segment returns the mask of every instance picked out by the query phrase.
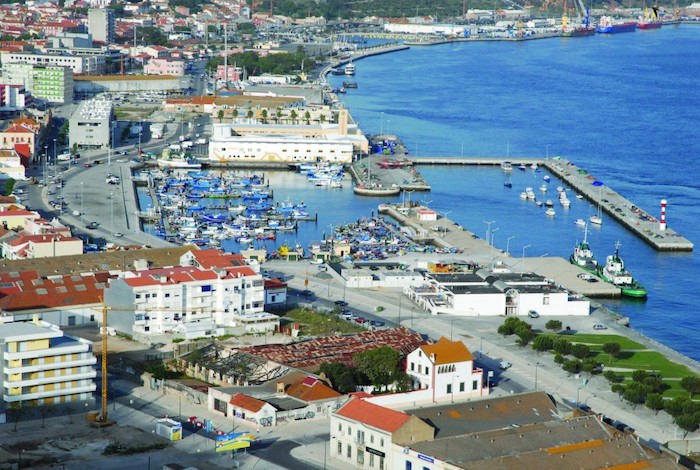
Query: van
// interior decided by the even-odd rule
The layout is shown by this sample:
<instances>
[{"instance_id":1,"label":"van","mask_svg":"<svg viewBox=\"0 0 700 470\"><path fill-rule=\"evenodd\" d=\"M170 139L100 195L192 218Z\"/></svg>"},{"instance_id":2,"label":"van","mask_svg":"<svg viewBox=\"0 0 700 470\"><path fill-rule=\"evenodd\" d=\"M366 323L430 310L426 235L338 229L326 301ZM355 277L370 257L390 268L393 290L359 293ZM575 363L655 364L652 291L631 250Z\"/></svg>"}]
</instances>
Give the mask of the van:
<instances>
[{"instance_id":1,"label":"van","mask_svg":"<svg viewBox=\"0 0 700 470\"><path fill-rule=\"evenodd\" d=\"M71 159L71 154L69 153L64 153L57 155L56 159L59 161L70 161Z\"/></svg>"}]
</instances>

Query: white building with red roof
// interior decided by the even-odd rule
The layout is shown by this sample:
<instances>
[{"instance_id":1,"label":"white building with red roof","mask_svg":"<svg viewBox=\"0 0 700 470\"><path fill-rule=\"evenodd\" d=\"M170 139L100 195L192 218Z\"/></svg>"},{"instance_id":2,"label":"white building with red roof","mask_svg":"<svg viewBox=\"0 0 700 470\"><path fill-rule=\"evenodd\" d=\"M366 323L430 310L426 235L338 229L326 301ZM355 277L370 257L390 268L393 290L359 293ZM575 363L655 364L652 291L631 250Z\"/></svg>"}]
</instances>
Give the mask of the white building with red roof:
<instances>
[{"instance_id":1,"label":"white building with red roof","mask_svg":"<svg viewBox=\"0 0 700 470\"><path fill-rule=\"evenodd\" d=\"M330 427L331 431L330 459L361 468L380 469L388 469L399 468L392 465L393 445L406 445L410 443L432 440L435 434L434 428L417 417L368 402L359 398L353 398L331 415Z\"/></svg>"},{"instance_id":2,"label":"white building with red roof","mask_svg":"<svg viewBox=\"0 0 700 470\"><path fill-rule=\"evenodd\" d=\"M256 264L249 265L243 257L214 250L196 250L181 257L181 266L166 268L124 272L118 279L113 279L105 290L105 302L114 314L110 325L119 331L133 336L137 339L147 341L156 335L175 333L185 338L223 335L226 327L245 325L246 329L268 331L278 325L279 320L276 316L264 313L264 282Z\"/></svg>"},{"instance_id":3,"label":"white building with red roof","mask_svg":"<svg viewBox=\"0 0 700 470\"><path fill-rule=\"evenodd\" d=\"M50 233L41 235L33 235L23 234L14 240L2 243L2 253L4 258L12 260L43 258L62 256L77 255L83 254L83 242L81 239L56 233Z\"/></svg>"}]
</instances>

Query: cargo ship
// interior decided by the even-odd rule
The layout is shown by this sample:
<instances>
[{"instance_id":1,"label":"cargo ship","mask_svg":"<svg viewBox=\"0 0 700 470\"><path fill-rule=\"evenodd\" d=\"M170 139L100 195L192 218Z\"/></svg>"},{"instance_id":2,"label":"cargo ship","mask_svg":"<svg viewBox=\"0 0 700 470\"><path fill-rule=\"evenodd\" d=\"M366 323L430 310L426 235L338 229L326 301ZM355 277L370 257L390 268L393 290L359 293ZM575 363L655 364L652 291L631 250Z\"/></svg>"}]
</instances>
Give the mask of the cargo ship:
<instances>
[{"instance_id":1,"label":"cargo ship","mask_svg":"<svg viewBox=\"0 0 700 470\"><path fill-rule=\"evenodd\" d=\"M637 26L637 23L633 21L617 21L610 17L606 16L602 16L599 21L597 27L597 33L610 34L626 32L634 32Z\"/></svg>"},{"instance_id":2,"label":"cargo ship","mask_svg":"<svg viewBox=\"0 0 700 470\"><path fill-rule=\"evenodd\" d=\"M569 20L566 14L567 6L565 1L564 7L565 11L562 20L562 37L577 37L590 36L595 35L596 29L589 24L589 11L586 7L585 16L582 21L579 16L579 25L573 26L569 26Z\"/></svg>"},{"instance_id":3,"label":"cargo ship","mask_svg":"<svg viewBox=\"0 0 700 470\"><path fill-rule=\"evenodd\" d=\"M656 29L661 28L663 23L658 17L657 7L653 7L650 15L649 8L645 8L644 16L641 21L637 22L637 27L641 29Z\"/></svg>"}]
</instances>

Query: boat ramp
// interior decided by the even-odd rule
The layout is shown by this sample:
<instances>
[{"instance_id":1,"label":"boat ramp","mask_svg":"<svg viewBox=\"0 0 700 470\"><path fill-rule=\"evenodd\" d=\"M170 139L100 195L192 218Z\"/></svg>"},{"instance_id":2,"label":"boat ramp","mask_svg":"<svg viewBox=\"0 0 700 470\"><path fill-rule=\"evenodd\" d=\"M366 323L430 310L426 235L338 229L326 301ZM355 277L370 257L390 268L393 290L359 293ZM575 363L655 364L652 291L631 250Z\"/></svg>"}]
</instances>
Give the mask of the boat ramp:
<instances>
[{"instance_id":1,"label":"boat ramp","mask_svg":"<svg viewBox=\"0 0 700 470\"><path fill-rule=\"evenodd\" d=\"M593 204L600 207L602 211L617 221L658 251L693 251L693 243L667 226L664 231L660 229L660 221L655 217L651 215L575 164L560 157L550 158L515 158L509 159L513 166L537 164L546 168L554 175L570 186ZM450 165L473 166L498 166L506 159L501 157L427 157L412 157L411 160L417 165Z\"/></svg>"}]
</instances>

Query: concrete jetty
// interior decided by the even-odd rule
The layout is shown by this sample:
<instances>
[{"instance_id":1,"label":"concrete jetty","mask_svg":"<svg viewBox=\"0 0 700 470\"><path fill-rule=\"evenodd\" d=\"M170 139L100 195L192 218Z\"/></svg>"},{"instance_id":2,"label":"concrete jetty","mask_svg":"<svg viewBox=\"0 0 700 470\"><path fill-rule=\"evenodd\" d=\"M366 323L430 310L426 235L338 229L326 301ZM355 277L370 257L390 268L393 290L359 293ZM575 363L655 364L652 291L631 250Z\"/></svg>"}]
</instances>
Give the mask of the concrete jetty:
<instances>
[{"instance_id":1,"label":"concrete jetty","mask_svg":"<svg viewBox=\"0 0 700 470\"><path fill-rule=\"evenodd\" d=\"M693 251L693 243L668 227L662 230L660 225L660 221L631 202L591 175L584 169L565 159L556 157L543 160L543 165L551 172L593 203L599 206L603 212L615 219L632 232L658 251Z\"/></svg>"},{"instance_id":2,"label":"concrete jetty","mask_svg":"<svg viewBox=\"0 0 700 470\"><path fill-rule=\"evenodd\" d=\"M586 272L564 259L557 257L515 258L480 238L474 233L445 217L437 216L437 220L419 220L419 211L430 210L421 205L381 204L378 209L379 213L391 217L401 225L409 228L415 233L412 240L444 248L457 248L470 255L475 262L486 264L501 261L516 271L534 271L541 275L554 280L568 290L589 297L610 298L619 297L621 293L619 288L604 282L589 282L577 276Z\"/></svg>"},{"instance_id":3,"label":"concrete jetty","mask_svg":"<svg viewBox=\"0 0 700 470\"><path fill-rule=\"evenodd\" d=\"M658 251L692 251L694 246L692 242L668 227L661 231L659 220L625 198L605 184L594 183L598 180L583 169L571 162L560 157L544 158L521 158L508 158L514 166L522 164L527 165L535 164L543 166L560 179L607 214ZM411 160L418 165L496 166L501 164L507 158L499 157L412 157Z\"/></svg>"}]
</instances>

